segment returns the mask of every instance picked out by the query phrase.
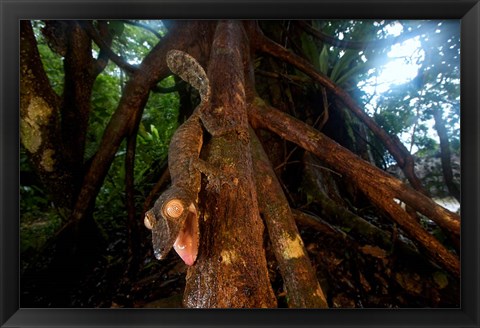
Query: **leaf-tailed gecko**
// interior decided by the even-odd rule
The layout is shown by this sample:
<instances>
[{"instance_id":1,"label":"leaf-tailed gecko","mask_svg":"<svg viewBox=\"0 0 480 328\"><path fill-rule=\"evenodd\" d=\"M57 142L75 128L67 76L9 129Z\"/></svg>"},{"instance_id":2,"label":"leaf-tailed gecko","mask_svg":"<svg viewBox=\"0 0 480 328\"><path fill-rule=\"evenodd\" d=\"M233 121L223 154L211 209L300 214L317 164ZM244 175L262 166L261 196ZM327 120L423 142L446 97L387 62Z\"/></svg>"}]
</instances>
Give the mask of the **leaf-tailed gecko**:
<instances>
[{"instance_id":1,"label":"leaf-tailed gecko","mask_svg":"<svg viewBox=\"0 0 480 328\"><path fill-rule=\"evenodd\" d=\"M146 212L144 222L145 226L152 231L152 239L154 254L157 259L164 259L172 247L187 265L191 266L195 261L198 253L199 239L199 211L197 203L201 184L201 164L199 156L203 141L203 131L199 113L208 105L210 97L210 88L209 81L205 72L199 63L187 53L177 50L172 50L167 53L167 64L171 71L179 76L198 90L201 98L201 102L194 112L175 132L170 143L168 154L168 162L172 182L171 187L162 194L155 203L153 208Z\"/></svg>"}]
</instances>

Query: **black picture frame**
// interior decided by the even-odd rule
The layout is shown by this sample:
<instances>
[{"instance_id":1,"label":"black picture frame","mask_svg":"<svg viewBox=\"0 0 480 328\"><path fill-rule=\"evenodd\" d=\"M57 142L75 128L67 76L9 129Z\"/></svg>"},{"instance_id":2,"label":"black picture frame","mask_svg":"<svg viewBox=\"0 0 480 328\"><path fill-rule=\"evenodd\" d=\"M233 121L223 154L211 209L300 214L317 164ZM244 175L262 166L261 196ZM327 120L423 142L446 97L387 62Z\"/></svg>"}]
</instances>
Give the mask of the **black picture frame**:
<instances>
[{"instance_id":1,"label":"black picture frame","mask_svg":"<svg viewBox=\"0 0 480 328\"><path fill-rule=\"evenodd\" d=\"M207 326L230 327L413 327L479 327L479 248L480 224L479 198L480 102L480 73L480 5L478 0L358 1L351 0L309 1L302 0L242 1L193 0L147 1L116 1L0 0L1 22L1 86L0 97L2 103L0 113L1 135L0 158L0 208L1 212L0 229L0 321L1 327L66 327L70 326L83 327L190 327ZM461 96L462 241L461 309L354 309L298 310L282 309L254 310L128 309L33 309L19 308L19 208L19 126L18 121L19 109L19 20L24 19L101 19L131 18L140 19L273 19L277 18L302 19L310 18L395 19L461 19Z\"/></svg>"}]
</instances>

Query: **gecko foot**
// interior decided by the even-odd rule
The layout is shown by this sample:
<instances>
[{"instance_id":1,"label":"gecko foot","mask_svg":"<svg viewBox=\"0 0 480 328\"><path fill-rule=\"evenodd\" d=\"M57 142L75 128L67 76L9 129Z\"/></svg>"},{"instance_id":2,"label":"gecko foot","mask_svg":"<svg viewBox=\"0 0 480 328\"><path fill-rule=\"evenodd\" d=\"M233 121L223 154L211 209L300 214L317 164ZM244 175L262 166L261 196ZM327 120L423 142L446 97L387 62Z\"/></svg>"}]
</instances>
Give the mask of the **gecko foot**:
<instances>
[{"instance_id":1,"label":"gecko foot","mask_svg":"<svg viewBox=\"0 0 480 328\"><path fill-rule=\"evenodd\" d=\"M207 184L206 189L209 191L220 192L221 186L225 184L229 185L232 189L238 185L239 180L233 172L231 174L223 172L222 170L200 159L199 159L192 162L191 165L197 170L205 175L207 179Z\"/></svg>"}]
</instances>

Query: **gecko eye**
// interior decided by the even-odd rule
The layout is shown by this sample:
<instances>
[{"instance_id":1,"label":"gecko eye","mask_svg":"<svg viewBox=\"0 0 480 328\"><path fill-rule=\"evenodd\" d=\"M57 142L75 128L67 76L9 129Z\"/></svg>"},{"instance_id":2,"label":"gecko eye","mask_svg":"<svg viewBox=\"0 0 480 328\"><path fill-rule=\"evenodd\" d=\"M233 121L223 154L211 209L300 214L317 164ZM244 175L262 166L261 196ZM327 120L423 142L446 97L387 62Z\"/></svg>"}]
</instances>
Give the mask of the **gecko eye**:
<instances>
[{"instance_id":1,"label":"gecko eye","mask_svg":"<svg viewBox=\"0 0 480 328\"><path fill-rule=\"evenodd\" d=\"M174 218L179 218L182 214L184 210L184 208L181 202L177 199L174 199L167 202L164 207L164 214L169 217Z\"/></svg>"},{"instance_id":2,"label":"gecko eye","mask_svg":"<svg viewBox=\"0 0 480 328\"><path fill-rule=\"evenodd\" d=\"M145 227L151 230L151 228L152 230L155 223L155 221L152 217L151 214L147 212L145 215L144 222Z\"/></svg>"}]
</instances>

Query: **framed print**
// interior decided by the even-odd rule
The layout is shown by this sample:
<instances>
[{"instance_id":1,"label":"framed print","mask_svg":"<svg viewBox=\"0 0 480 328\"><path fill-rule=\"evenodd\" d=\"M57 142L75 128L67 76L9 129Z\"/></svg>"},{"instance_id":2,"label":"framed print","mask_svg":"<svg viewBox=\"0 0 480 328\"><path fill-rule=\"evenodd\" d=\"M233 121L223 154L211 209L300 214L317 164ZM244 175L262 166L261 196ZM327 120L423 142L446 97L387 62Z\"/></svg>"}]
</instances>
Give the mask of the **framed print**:
<instances>
[{"instance_id":1,"label":"framed print","mask_svg":"<svg viewBox=\"0 0 480 328\"><path fill-rule=\"evenodd\" d=\"M2 100L1 123L1 238L0 321L2 327L45 326L129 326L190 327L211 325L239 327L287 326L313 327L404 326L478 327L479 287L478 257L479 119L479 74L480 6L477 1L296 1L146 1L142 2L82 1L1 1Z\"/></svg>"}]
</instances>

